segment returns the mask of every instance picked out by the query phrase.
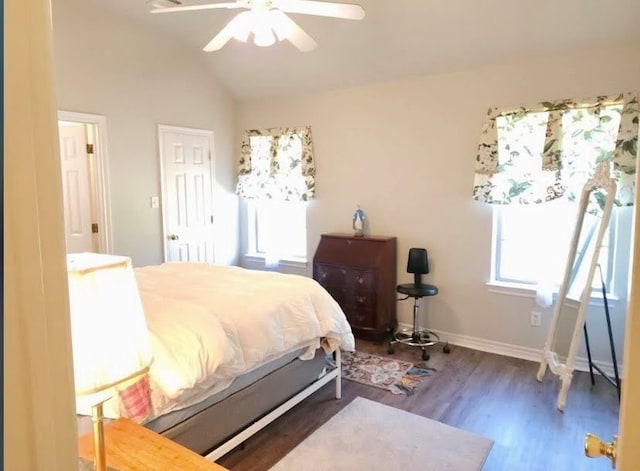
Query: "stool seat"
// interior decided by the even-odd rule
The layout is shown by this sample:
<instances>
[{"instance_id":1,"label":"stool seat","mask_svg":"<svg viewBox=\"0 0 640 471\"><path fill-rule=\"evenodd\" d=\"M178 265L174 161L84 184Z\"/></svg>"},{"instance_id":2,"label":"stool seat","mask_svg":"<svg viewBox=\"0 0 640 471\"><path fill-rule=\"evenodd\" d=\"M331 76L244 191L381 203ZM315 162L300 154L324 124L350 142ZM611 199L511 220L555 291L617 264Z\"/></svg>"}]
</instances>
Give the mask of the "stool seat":
<instances>
[{"instance_id":1,"label":"stool seat","mask_svg":"<svg viewBox=\"0 0 640 471\"><path fill-rule=\"evenodd\" d=\"M404 294L410 297L417 298L436 295L438 293L438 289L436 286L429 284L419 284L410 283L406 284L402 284L398 285L396 289L398 293Z\"/></svg>"}]
</instances>

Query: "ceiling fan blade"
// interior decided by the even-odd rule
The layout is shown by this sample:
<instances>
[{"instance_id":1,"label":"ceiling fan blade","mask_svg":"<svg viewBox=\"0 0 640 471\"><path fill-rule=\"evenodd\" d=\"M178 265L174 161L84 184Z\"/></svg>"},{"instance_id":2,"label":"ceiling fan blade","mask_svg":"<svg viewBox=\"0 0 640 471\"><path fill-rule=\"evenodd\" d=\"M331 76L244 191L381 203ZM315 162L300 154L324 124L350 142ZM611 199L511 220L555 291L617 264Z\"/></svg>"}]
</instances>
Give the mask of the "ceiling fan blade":
<instances>
[{"instance_id":1,"label":"ceiling fan blade","mask_svg":"<svg viewBox=\"0 0 640 471\"><path fill-rule=\"evenodd\" d=\"M247 6L246 3L239 1L233 1L235 2L213 3L209 4L193 5L186 5L173 7L161 8L156 8L150 11L152 13L166 13L188 11L202 10L213 9L222 9L224 8L229 9L242 8Z\"/></svg>"},{"instance_id":2,"label":"ceiling fan blade","mask_svg":"<svg viewBox=\"0 0 640 471\"><path fill-rule=\"evenodd\" d=\"M295 13L322 16L345 19L359 20L365 17L365 11L360 5L345 3L338 3L309 0L279 0L274 3L274 7L278 8L287 13Z\"/></svg>"},{"instance_id":3,"label":"ceiling fan blade","mask_svg":"<svg viewBox=\"0 0 640 471\"><path fill-rule=\"evenodd\" d=\"M242 41L246 41L248 36L249 28L247 27L250 15L250 11L246 11L240 13L230 20L225 26L203 49L206 52L216 51L222 48L231 38L235 37Z\"/></svg>"},{"instance_id":4,"label":"ceiling fan blade","mask_svg":"<svg viewBox=\"0 0 640 471\"><path fill-rule=\"evenodd\" d=\"M270 10L273 28L279 40L287 39L298 49L303 52L311 51L317 47L317 42L301 28L290 18L286 14L279 10Z\"/></svg>"},{"instance_id":5,"label":"ceiling fan blade","mask_svg":"<svg viewBox=\"0 0 640 471\"><path fill-rule=\"evenodd\" d=\"M178 6L182 4L182 1L178 0L147 0L145 5L155 8L162 8L173 7Z\"/></svg>"}]
</instances>

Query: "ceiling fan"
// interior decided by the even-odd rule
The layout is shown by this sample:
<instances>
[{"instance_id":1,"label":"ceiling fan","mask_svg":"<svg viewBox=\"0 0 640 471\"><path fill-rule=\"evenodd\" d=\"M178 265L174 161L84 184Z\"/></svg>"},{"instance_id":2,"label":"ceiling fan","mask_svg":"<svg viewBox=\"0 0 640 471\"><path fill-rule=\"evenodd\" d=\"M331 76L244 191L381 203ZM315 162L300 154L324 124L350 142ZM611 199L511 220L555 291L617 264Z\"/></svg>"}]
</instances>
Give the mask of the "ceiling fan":
<instances>
[{"instance_id":1,"label":"ceiling fan","mask_svg":"<svg viewBox=\"0 0 640 471\"><path fill-rule=\"evenodd\" d=\"M235 38L246 43L251 33L255 44L264 47L272 45L277 41L289 40L299 51L311 51L317 47L317 42L290 18L287 13L312 15L343 19L360 20L365 16L365 11L360 5L347 3L340 3L310 0L239 0L227 2L200 4L183 4L178 0L149 0L148 4L154 7L150 13L165 13L217 9L245 9L228 22L225 26L202 50L207 51L215 51L221 49L230 39Z\"/></svg>"}]
</instances>

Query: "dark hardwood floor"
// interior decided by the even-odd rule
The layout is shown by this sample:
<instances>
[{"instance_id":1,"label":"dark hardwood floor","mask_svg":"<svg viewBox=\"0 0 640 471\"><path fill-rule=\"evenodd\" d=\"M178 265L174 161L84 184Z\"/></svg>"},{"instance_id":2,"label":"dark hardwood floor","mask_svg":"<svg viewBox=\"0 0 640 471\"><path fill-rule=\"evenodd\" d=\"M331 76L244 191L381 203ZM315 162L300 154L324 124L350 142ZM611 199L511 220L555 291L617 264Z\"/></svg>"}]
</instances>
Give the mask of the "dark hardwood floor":
<instances>
[{"instance_id":1,"label":"dark hardwood floor","mask_svg":"<svg viewBox=\"0 0 640 471\"><path fill-rule=\"evenodd\" d=\"M436 372L422 381L412 396L396 395L383 390L344 380L342 400L335 400L332 382L248 440L243 448L236 448L217 462L233 471L256 471L267 470L305 438L356 397L360 396L448 424L492 439L494 444L484 468L485 471L552 471L611 470L611 464L606 458L588 459L583 454L584 434L590 431L609 442L617 432L619 406L615 389L596 375L596 384L592 387L587 373L575 372L564 413L555 409L559 382L548 373L544 382L538 383L535 377L538 363L452 346L450 355L444 354L439 347L430 350L429 366L436 368ZM357 339L356 349L366 352L386 356L386 344ZM420 361L420 350L401 345L396 348L394 357L416 363ZM392 434L403 423L389 424L388 433ZM416 470L429 469L416 463Z\"/></svg>"}]
</instances>

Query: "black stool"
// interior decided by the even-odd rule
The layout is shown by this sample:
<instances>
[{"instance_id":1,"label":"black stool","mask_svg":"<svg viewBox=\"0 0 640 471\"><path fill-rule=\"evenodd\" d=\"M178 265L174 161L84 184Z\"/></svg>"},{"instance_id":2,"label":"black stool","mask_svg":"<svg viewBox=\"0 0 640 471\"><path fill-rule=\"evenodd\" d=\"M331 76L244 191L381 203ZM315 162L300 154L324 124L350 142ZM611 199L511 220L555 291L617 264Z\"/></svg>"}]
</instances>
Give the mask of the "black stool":
<instances>
[{"instance_id":1,"label":"black stool","mask_svg":"<svg viewBox=\"0 0 640 471\"><path fill-rule=\"evenodd\" d=\"M439 336L432 331L425 329L420 329L418 317L419 313L419 302L420 298L428 296L435 296L438 292L438 288L430 284L423 284L421 279L422 275L429 273L428 258L426 249L422 248L410 248L409 253L407 267L407 272L414 274L414 283L403 284L397 285L396 291L407 296L401 300L407 299L410 297L414 298L413 319L413 329L401 329L395 332L389 343L388 349L388 353L394 354L394 344L401 343L409 346L422 348L422 359L427 361L430 357L425 348L435 345L440 342ZM447 341L443 347L443 352L448 353L451 351Z\"/></svg>"}]
</instances>

